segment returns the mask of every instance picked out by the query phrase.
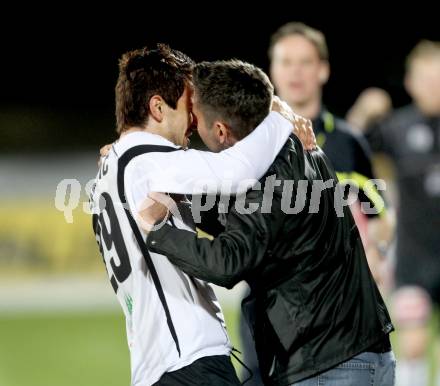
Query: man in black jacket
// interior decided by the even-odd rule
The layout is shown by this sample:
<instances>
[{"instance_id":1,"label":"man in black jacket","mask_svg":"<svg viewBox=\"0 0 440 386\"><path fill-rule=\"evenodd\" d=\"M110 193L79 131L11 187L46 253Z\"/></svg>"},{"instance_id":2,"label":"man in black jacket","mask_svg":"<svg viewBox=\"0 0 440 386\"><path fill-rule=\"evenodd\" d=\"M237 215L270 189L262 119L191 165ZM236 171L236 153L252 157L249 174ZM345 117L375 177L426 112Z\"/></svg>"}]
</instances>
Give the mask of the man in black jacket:
<instances>
[{"instance_id":1,"label":"man in black jacket","mask_svg":"<svg viewBox=\"0 0 440 386\"><path fill-rule=\"evenodd\" d=\"M243 280L247 280L252 293L243 304L252 329L264 382L270 385L339 385L393 385L395 362L388 335L393 329L387 310L370 272L358 230L344 199L344 193L328 160L320 149L305 153L300 141L292 135L265 176L244 197L237 197L227 216L226 229L212 241L198 238L195 234L166 224L148 235L149 250L165 255L186 273L228 288ZM234 132L234 116L239 115L246 120L245 104L264 95L250 95L234 104L230 103L224 90L240 90L240 83L258 81L250 75L259 69L235 62L216 62L197 65L194 74L195 94L193 112L197 118L199 131L205 143L214 151L230 145L237 136ZM162 220L159 203L140 213L147 223Z\"/></svg>"}]
</instances>

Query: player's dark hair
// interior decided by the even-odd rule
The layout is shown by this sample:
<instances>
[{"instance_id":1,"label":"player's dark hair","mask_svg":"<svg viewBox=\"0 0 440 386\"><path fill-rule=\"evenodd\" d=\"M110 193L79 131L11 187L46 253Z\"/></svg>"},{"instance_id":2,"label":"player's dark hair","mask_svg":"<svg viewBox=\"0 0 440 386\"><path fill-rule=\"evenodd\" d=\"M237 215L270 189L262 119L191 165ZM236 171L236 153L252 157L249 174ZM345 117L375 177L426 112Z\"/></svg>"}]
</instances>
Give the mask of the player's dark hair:
<instances>
[{"instance_id":1,"label":"player's dark hair","mask_svg":"<svg viewBox=\"0 0 440 386\"><path fill-rule=\"evenodd\" d=\"M144 48L124 53L119 62L119 75L115 90L117 132L120 133L132 126L142 126L147 123L149 112L149 101L153 95L160 95L171 108L176 109L178 100L182 95L186 84L191 78L191 73L194 62L187 56L181 52L173 49L164 44L158 44L155 49Z\"/></svg>"}]
</instances>

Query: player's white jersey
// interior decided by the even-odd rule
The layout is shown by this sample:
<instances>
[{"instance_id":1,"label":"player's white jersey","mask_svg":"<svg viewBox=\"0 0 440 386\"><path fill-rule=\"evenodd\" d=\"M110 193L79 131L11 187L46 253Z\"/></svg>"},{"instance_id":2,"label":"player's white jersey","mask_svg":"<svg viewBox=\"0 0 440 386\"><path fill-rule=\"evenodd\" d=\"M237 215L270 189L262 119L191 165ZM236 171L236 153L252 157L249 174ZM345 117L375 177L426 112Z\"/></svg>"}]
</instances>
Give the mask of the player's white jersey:
<instances>
[{"instance_id":1,"label":"player's white jersey","mask_svg":"<svg viewBox=\"0 0 440 386\"><path fill-rule=\"evenodd\" d=\"M229 355L231 346L225 327L222 311L210 284L189 276L170 263L166 256L147 252L144 240L148 236L137 226L137 214L143 201L150 191L198 193L193 189L196 178L205 179L214 176L218 182L226 176L232 180L233 190L238 191L238 182L243 176L256 179L261 177L273 161L291 131L291 125L277 114L273 113L252 134L232 148L218 154L204 152L177 150L175 145L160 136L144 132L136 132L125 135L114 145L108 155L103 158L90 197L93 214L93 226L110 281L126 317L127 336L131 356L132 386L149 386L157 382L164 373L177 370L202 357L216 355ZM174 218L174 226L193 231L192 225Z\"/></svg>"},{"instance_id":2,"label":"player's white jersey","mask_svg":"<svg viewBox=\"0 0 440 386\"><path fill-rule=\"evenodd\" d=\"M166 257L152 253L150 255L162 288L169 314L168 320L150 271L130 225L127 213L122 205L118 190L118 162L120 158L120 150L124 151L121 140L104 160L97 177L96 186L92 195L92 201L95 208L100 205L106 209L94 213L94 224L98 240L112 285L126 316L128 342L131 354L132 384L137 386L152 385L166 372L173 371L185 366L202 357L214 355L228 355L230 351L230 343L225 329L223 316L219 304L211 287L207 283L188 276L170 263ZM174 222L177 227L191 230L176 218ZM155 142L167 146L173 146L157 137ZM129 197L131 189L126 189L128 202L132 201ZM154 153L146 153L150 157L154 157ZM170 331L174 327L175 337ZM147 143L139 141L138 145Z\"/></svg>"}]
</instances>

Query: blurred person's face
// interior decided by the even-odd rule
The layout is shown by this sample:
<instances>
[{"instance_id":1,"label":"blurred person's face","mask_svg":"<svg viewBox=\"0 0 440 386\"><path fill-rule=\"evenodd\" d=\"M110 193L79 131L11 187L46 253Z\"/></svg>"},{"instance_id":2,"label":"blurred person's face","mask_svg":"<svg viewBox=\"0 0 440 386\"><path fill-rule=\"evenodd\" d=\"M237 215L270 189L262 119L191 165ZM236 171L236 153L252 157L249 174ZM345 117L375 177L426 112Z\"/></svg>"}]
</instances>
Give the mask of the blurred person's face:
<instances>
[{"instance_id":1,"label":"blurred person's face","mask_svg":"<svg viewBox=\"0 0 440 386\"><path fill-rule=\"evenodd\" d=\"M429 58L418 58L414 59L406 76L405 81L405 85L408 92L416 104L425 114L432 115L440 115L440 56Z\"/></svg>"},{"instance_id":2,"label":"blurred person's face","mask_svg":"<svg viewBox=\"0 0 440 386\"><path fill-rule=\"evenodd\" d=\"M219 121L209 122L204 113L198 100L196 92L193 98L193 103L192 110L195 118L194 119L197 123L197 130L200 137L209 150L213 152L219 152L233 145L236 141L232 134L225 124Z\"/></svg>"},{"instance_id":3,"label":"blurred person's face","mask_svg":"<svg viewBox=\"0 0 440 386\"><path fill-rule=\"evenodd\" d=\"M181 97L178 99L176 109L173 109L166 105L166 117L165 130L170 131L172 140L177 146L188 147L189 143L189 137L191 136L194 126L194 120L192 112L192 96L193 90L191 86L186 86Z\"/></svg>"},{"instance_id":4,"label":"blurred person's face","mask_svg":"<svg viewBox=\"0 0 440 386\"><path fill-rule=\"evenodd\" d=\"M318 51L314 44L304 37L300 35L291 35L283 38L274 45L270 72L277 94L291 106L304 105L321 96L321 88L327 81L329 73L329 67L327 62L320 59Z\"/></svg>"}]
</instances>

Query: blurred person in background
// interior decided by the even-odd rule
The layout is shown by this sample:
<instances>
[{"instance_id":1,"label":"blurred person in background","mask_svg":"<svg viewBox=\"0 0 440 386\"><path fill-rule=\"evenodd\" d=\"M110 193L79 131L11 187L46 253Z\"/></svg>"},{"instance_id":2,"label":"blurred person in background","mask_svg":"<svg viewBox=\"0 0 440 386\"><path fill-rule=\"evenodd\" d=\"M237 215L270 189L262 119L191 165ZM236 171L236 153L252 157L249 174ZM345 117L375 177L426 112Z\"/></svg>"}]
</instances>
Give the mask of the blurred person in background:
<instances>
[{"instance_id":1,"label":"blurred person in background","mask_svg":"<svg viewBox=\"0 0 440 386\"><path fill-rule=\"evenodd\" d=\"M369 191L367 181L375 178L372 169L368 145L363 137L355 134L351 127L343 120L336 117L323 106L322 99L322 90L330 75L329 57L327 43L323 33L302 23L292 22L281 26L272 36L268 54L271 62L270 74L278 95L289 104L292 109L299 114L313 121L313 125L318 143L329 158L333 165L340 181L349 181L359 187L359 203L364 202L377 207L379 212L375 215L364 215L359 209L359 204L352 207L357 224L361 230L371 270L378 284L382 281L376 269L376 262L380 261L392 235L392 228L387 215L382 198L378 190Z\"/></svg>"},{"instance_id":2,"label":"blurred person in background","mask_svg":"<svg viewBox=\"0 0 440 386\"><path fill-rule=\"evenodd\" d=\"M387 91L380 88L372 87L364 90L358 97L353 105L347 113L346 120L352 128L360 133L360 134L365 135L367 130L375 124L383 120L391 111L393 107L391 98Z\"/></svg>"},{"instance_id":3,"label":"blurred person in background","mask_svg":"<svg viewBox=\"0 0 440 386\"><path fill-rule=\"evenodd\" d=\"M352 107L347 111L346 120L350 126L361 135L365 135L368 130L381 122L391 113L393 106L391 97L387 91L383 89L375 87L371 87L364 90L360 93ZM394 180L393 166L388 157L378 153L374 153L372 158L373 170L376 176L386 181L387 197L392 203L396 202L396 190ZM392 268L395 263L394 258L393 249L389 248L387 256L387 259L376 260L375 269L381 279L380 286L382 293L385 295L389 294L393 287ZM395 212L389 207L388 212L389 221L395 226Z\"/></svg>"},{"instance_id":4,"label":"blurred person in background","mask_svg":"<svg viewBox=\"0 0 440 386\"><path fill-rule=\"evenodd\" d=\"M421 41L413 49L407 58L404 85L412 100L411 104L397 110L380 123L370 116L360 119L369 122L366 129L366 136L374 152L386 154L393 164L398 194L395 282L397 289L393 297L393 305L394 317L399 333L397 334L400 357L397 368L396 381L398 386L424 386L428 384L429 374L428 348L430 339L429 322L431 318L433 305L438 306L440 302L440 245L439 241L440 219L440 42L428 41ZM437 385L440 385L440 377L437 373ZM438 357L434 366L439 367Z\"/></svg>"}]
</instances>

